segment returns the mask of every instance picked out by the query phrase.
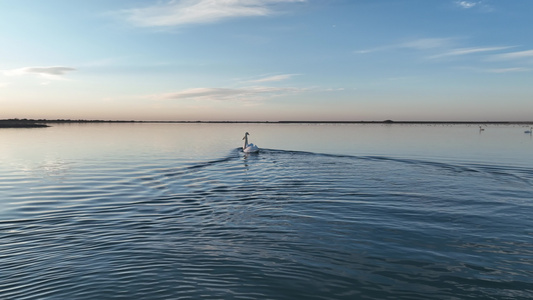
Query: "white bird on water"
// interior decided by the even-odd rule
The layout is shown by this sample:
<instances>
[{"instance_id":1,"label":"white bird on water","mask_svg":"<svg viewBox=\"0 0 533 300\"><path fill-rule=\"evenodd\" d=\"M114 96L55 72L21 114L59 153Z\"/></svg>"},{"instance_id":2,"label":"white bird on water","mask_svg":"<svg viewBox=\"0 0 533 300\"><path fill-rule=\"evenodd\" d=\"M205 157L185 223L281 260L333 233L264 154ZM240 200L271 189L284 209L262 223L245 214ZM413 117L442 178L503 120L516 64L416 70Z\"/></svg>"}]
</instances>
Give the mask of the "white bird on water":
<instances>
[{"instance_id":1,"label":"white bird on water","mask_svg":"<svg viewBox=\"0 0 533 300\"><path fill-rule=\"evenodd\" d=\"M259 150L258 146L257 146L252 143L248 144L248 137L249 133L247 132L246 132L244 137L243 138L244 142L245 140L243 147L243 152L248 153L254 152L258 152Z\"/></svg>"}]
</instances>

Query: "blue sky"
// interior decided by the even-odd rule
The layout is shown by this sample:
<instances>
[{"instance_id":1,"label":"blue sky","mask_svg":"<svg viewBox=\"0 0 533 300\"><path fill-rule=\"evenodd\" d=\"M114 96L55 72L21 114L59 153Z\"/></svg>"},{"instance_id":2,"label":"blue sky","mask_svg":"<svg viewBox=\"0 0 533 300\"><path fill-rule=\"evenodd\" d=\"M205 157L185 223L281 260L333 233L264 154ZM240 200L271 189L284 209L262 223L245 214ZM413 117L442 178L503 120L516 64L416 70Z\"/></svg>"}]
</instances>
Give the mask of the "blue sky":
<instances>
[{"instance_id":1,"label":"blue sky","mask_svg":"<svg viewBox=\"0 0 533 300\"><path fill-rule=\"evenodd\" d=\"M525 0L187 0L161 1L118 0L0 0L0 118L44 118L150 120L248 120L267 121L290 120L430 120L471 121L533 120L533 1Z\"/></svg>"}]
</instances>

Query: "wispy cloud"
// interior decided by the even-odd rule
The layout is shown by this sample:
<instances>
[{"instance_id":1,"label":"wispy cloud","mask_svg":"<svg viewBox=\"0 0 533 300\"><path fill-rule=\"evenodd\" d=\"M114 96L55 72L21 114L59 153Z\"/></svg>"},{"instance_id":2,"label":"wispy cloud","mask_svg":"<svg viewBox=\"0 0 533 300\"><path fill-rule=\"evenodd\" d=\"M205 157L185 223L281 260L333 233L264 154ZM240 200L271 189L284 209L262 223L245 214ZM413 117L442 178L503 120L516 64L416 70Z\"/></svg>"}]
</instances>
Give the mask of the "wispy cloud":
<instances>
[{"instance_id":1,"label":"wispy cloud","mask_svg":"<svg viewBox=\"0 0 533 300\"><path fill-rule=\"evenodd\" d=\"M199 24L219 22L227 19L243 17L264 16L268 16L278 12L276 5L286 3L305 2L308 0L183 0L179 1L175 0L164 3L140 8L135 8L121 11L119 14L132 24L141 27L160 27L177 26L189 24Z\"/></svg>"},{"instance_id":2,"label":"wispy cloud","mask_svg":"<svg viewBox=\"0 0 533 300\"><path fill-rule=\"evenodd\" d=\"M481 2L464 1L456 1L456 3L459 7L467 9L472 8L479 4Z\"/></svg>"},{"instance_id":3,"label":"wispy cloud","mask_svg":"<svg viewBox=\"0 0 533 300\"><path fill-rule=\"evenodd\" d=\"M283 81L291 79L293 77L299 75L297 74L282 74L278 75L275 75L266 77L258 78L260 79L249 80L248 82L256 83L275 82Z\"/></svg>"},{"instance_id":4,"label":"wispy cloud","mask_svg":"<svg viewBox=\"0 0 533 300\"><path fill-rule=\"evenodd\" d=\"M487 52L491 52L503 50L515 47L513 46L503 46L499 47L480 47L464 48L460 48L452 49L446 52L431 56L430 58L440 58L444 57L457 56L473 54Z\"/></svg>"},{"instance_id":5,"label":"wispy cloud","mask_svg":"<svg viewBox=\"0 0 533 300\"><path fill-rule=\"evenodd\" d=\"M3 71L4 76L15 76L32 75L36 75L48 79L55 80L62 79L64 75L70 72L76 71L76 69L71 67L59 66L52 66L48 67L28 67L22 68Z\"/></svg>"},{"instance_id":6,"label":"wispy cloud","mask_svg":"<svg viewBox=\"0 0 533 300\"><path fill-rule=\"evenodd\" d=\"M424 38L420 39L416 39L394 44L376 47L363 50L355 51L359 54L364 54L384 51L388 51L398 49L404 49L423 50L436 49L448 47L453 44L453 38Z\"/></svg>"},{"instance_id":7,"label":"wispy cloud","mask_svg":"<svg viewBox=\"0 0 533 300\"><path fill-rule=\"evenodd\" d=\"M457 6L462 9L468 10L475 9L476 11L485 12L492 12L495 10L494 7L485 0L477 1L469 1L461 0L459 1L455 1L456 6Z\"/></svg>"},{"instance_id":8,"label":"wispy cloud","mask_svg":"<svg viewBox=\"0 0 533 300\"><path fill-rule=\"evenodd\" d=\"M405 42L398 45L398 47L405 48L420 50L434 49L439 48L448 47L452 44L454 39L452 38L423 38Z\"/></svg>"},{"instance_id":9,"label":"wispy cloud","mask_svg":"<svg viewBox=\"0 0 533 300\"><path fill-rule=\"evenodd\" d=\"M493 59L502 60L513 60L520 59L533 58L533 50L524 50L526 51L521 51L505 53L501 54L493 55L492 57Z\"/></svg>"},{"instance_id":10,"label":"wispy cloud","mask_svg":"<svg viewBox=\"0 0 533 300\"><path fill-rule=\"evenodd\" d=\"M379 52L403 51L407 50L415 53L417 59L423 58L427 61L432 61L436 63L450 62L463 63L474 65L478 65L482 64L487 67L459 67L459 69L483 73L503 73L530 72L532 69L524 67L523 64L533 64L533 50L507 52L511 49L519 47L514 45L485 46L469 47L459 47L466 42L458 38L422 38L383 46L355 52L359 54L363 54ZM522 65L516 66L517 65L502 66L494 64L495 61L519 61ZM481 1L476 3L481 5Z\"/></svg>"},{"instance_id":11,"label":"wispy cloud","mask_svg":"<svg viewBox=\"0 0 533 300\"><path fill-rule=\"evenodd\" d=\"M491 69L487 69L486 72L491 73L510 73L523 72L527 72L531 71L531 69L520 67L516 67L512 68L503 68Z\"/></svg>"},{"instance_id":12,"label":"wispy cloud","mask_svg":"<svg viewBox=\"0 0 533 300\"><path fill-rule=\"evenodd\" d=\"M460 67L456 69L460 69L480 73L490 73L497 74L514 73L527 72L531 72L532 70L533 69L522 67L509 67L495 68L475 67Z\"/></svg>"},{"instance_id":13,"label":"wispy cloud","mask_svg":"<svg viewBox=\"0 0 533 300\"><path fill-rule=\"evenodd\" d=\"M181 100L190 99L202 101L210 100L213 101L224 101L235 100L239 101L248 100L263 100L267 98L303 91L303 89L287 87L283 88L259 86L253 86L255 87L232 88L194 88L172 93L159 94L152 97L153 98L161 100Z\"/></svg>"},{"instance_id":14,"label":"wispy cloud","mask_svg":"<svg viewBox=\"0 0 533 300\"><path fill-rule=\"evenodd\" d=\"M477 47L457 47L459 43L458 39L452 38L423 38L403 42L401 43L393 44L357 51L354 53L363 54L385 51L399 50L399 49L419 51L426 54L428 59L435 59L449 57L455 57L474 54L493 52L500 51L516 47L517 46L499 46ZM533 55L533 50L531 51L525 51L506 54L502 54L501 58L507 57L507 58Z\"/></svg>"}]
</instances>

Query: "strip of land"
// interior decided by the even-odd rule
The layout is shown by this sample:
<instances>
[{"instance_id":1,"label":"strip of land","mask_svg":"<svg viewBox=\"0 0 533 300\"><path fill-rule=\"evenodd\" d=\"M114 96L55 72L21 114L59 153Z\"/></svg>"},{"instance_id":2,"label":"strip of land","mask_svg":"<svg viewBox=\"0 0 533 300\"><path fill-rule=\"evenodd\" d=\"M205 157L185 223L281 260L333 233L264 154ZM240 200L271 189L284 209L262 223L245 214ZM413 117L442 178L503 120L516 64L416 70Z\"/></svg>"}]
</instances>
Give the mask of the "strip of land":
<instances>
[{"instance_id":1,"label":"strip of land","mask_svg":"<svg viewBox=\"0 0 533 300\"><path fill-rule=\"evenodd\" d=\"M40 128L49 127L48 125L39 123L33 120L21 119L23 120L15 119L10 119L8 120L0 120L0 128Z\"/></svg>"},{"instance_id":2,"label":"strip of land","mask_svg":"<svg viewBox=\"0 0 533 300\"><path fill-rule=\"evenodd\" d=\"M82 120L60 119L53 120L41 119L7 119L3 120L0 120L0 128L38 128L49 127L49 124L82 123L195 123L218 124L246 124L250 123L265 124L390 124L418 124L453 125L457 124L474 125L533 125L533 121L395 121L391 120L377 121L136 121L132 120L128 121L118 120Z\"/></svg>"}]
</instances>

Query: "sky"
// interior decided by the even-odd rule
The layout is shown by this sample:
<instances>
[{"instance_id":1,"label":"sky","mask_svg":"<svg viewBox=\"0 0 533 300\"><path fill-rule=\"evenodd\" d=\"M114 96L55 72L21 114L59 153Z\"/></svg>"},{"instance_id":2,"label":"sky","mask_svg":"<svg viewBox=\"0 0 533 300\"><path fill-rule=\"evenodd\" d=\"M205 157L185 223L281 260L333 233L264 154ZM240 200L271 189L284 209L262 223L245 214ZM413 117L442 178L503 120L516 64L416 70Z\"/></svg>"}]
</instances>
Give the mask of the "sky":
<instances>
[{"instance_id":1,"label":"sky","mask_svg":"<svg viewBox=\"0 0 533 300\"><path fill-rule=\"evenodd\" d=\"M533 121L533 0L171 0L0 0L0 118L201 121L382 121Z\"/></svg>"}]
</instances>

